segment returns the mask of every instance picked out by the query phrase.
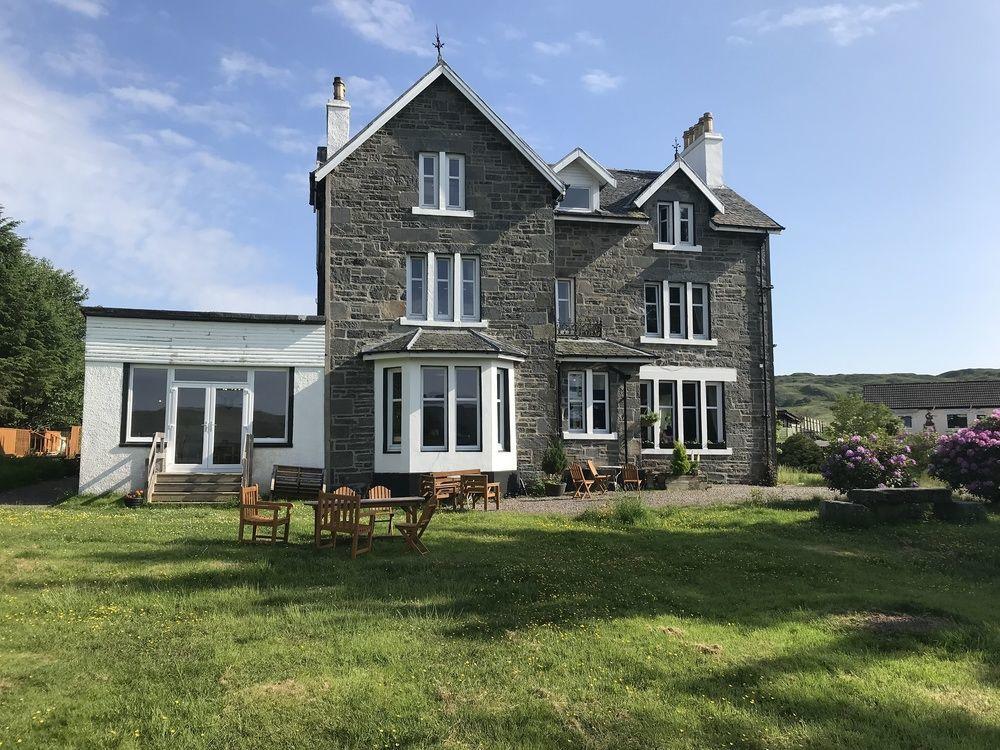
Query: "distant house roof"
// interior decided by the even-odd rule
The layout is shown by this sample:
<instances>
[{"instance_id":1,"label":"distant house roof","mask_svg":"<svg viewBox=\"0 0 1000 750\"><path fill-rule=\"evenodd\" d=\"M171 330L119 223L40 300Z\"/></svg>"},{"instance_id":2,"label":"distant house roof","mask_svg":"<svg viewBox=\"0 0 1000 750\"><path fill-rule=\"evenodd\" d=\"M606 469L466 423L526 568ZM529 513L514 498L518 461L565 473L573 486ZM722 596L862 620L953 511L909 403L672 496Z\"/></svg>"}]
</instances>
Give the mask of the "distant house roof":
<instances>
[{"instance_id":1,"label":"distant house roof","mask_svg":"<svg viewBox=\"0 0 1000 750\"><path fill-rule=\"evenodd\" d=\"M501 356L517 359L526 359L526 354L518 348L472 329L442 330L417 328L389 340L369 347L362 352L367 359L377 355L392 354L460 354L465 353Z\"/></svg>"},{"instance_id":2,"label":"distant house roof","mask_svg":"<svg viewBox=\"0 0 1000 750\"><path fill-rule=\"evenodd\" d=\"M592 362L605 362L648 363L656 360L656 355L622 343L601 338L561 338L556 341L556 358L563 361Z\"/></svg>"},{"instance_id":3,"label":"distant house roof","mask_svg":"<svg viewBox=\"0 0 1000 750\"><path fill-rule=\"evenodd\" d=\"M189 311L89 306L81 306L81 311L85 317L95 317L164 320L252 323L277 323L318 325L324 323L324 316L206 311Z\"/></svg>"},{"instance_id":4,"label":"distant house roof","mask_svg":"<svg viewBox=\"0 0 1000 750\"><path fill-rule=\"evenodd\" d=\"M801 423L803 419L786 409L776 409L776 415L777 419L784 424L789 425L797 425Z\"/></svg>"},{"instance_id":5,"label":"distant house roof","mask_svg":"<svg viewBox=\"0 0 1000 750\"><path fill-rule=\"evenodd\" d=\"M866 402L884 404L892 409L976 408L1000 408L1000 380L996 381L969 381L867 384L862 386L862 396Z\"/></svg>"}]
</instances>

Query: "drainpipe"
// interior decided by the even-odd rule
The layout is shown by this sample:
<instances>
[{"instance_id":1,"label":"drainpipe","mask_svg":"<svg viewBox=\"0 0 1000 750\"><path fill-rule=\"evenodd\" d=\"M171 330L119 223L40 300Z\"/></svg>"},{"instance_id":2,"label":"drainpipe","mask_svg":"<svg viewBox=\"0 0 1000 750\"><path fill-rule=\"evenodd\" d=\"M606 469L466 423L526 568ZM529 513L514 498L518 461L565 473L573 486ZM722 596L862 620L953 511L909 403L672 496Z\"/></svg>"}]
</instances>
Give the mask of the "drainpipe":
<instances>
[{"instance_id":1,"label":"drainpipe","mask_svg":"<svg viewBox=\"0 0 1000 750\"><path fill-rule=\"evenodd\" d=\"M776 452L774 442L774 428L772 416L774 396L773 361L773 322L771 314L771 293L773 289L770 277L769 266L770 234L765 234L758 250L758 272L760 315L761 356L760 361L764 430L765 467L763 480L765 484L773 485L776 477Z\"/></svg>"},{"instance_id":2,"label":"drainpipe","mask_svg":"<svg viewBox=\"0 0 1000 750\"><path fill-rule=\"evenodd\" d=\"M627 386L629 379L628 374L614 367L608 368L621 378L623 398L622 401L622 422L624 442L624 464L629 464L629 453L628 446L629 442L628 429L628 411Z\"/></svg>"}]
</instances>

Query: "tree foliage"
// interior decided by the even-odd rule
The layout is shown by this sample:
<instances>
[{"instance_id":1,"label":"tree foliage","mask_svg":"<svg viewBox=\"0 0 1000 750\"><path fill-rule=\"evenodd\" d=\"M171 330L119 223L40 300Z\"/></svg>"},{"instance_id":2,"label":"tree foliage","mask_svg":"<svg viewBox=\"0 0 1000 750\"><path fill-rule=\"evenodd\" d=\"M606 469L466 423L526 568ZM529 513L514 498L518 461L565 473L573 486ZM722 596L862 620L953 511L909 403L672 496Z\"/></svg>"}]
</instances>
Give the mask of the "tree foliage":
<instances>
[{"instance_id":1,"label":"tree foliage","mask_svg":"<svg viewBox=\"0 0 1000 750\"><path fill-rule=\"evenodd\" d=\"M818 472L824 460L824 452L814 439L804 432L799 432L791 435L780 445L780 463L786 466L810 472Z\"/></svg>"},{"instance_id":2,"label":"tree foliage","mask_svg":"<svg viewBox=\"0 0 1000 750\"><path fill-rule=\"evenodd\" d=\"M60 428L80 423L82 409L84 320L78 308L88 293L70 272L59 270L46 260L33 257L28 253L25 239L17 234L18 222L4 215L0 207L0 426L26 427L35 429Z\"/></svg>"},{"instance_id":3,"label":"tree foliage","mask_svg":"<svg viewBox=\"0 0 1000 750\"><path fill-rule=\"evenodd\" d=\"M837 398L832 410L834 419L829 427L833 437L850 437L856 435L865 436L875 434L896 435L901 428L901 420L893 414L889 408L883 404L866 403L858 394L851 394Z\"/></svg>"}]
</instances>

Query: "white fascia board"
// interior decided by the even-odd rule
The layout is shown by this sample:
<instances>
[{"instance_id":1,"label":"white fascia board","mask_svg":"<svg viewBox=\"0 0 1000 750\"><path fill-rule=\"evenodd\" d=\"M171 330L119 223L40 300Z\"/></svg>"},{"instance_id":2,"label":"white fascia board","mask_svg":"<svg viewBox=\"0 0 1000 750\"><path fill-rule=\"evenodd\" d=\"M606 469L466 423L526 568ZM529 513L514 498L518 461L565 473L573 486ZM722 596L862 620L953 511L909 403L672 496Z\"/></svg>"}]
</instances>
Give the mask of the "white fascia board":
<instances>
[{"instance_id":1,"label":"white fascia board","mask_svg":"<svg viewBox=\"0 0 1000 750\"><path fill-rule=\"evenodd\" d=\"M557 174L574 162L579 161L604 184L609 184L614 187L617 187L617 182L610 172L580 147L577 147L572 151L561 159L552 167Z\"/></svg>"},{"instance_id":2,"label":"white fascia board","mask_svg":"<svg viewBox=\"0 0 1000 750\"><path fill-rule=\"evenodd\" d=\"M379 352L364 353L361 358L365 361L390 360L436 359L441 360L466 360L470 359L481 360L493 360L508 361L518 363L525 361L523 357L500 353L490 352L447 352L423 351L419 352L409 351Z\"/></svg>"},{"instance_id":3,"label":"white fascia board","mask_svg":"<svg viewBox=\"0 0 1000 750\"><path fill-rule=\"evenodd\" d=\"M636 225L643 225L649 223L650 219L637 219L622 217L607 217L582 214L578 215L570 214L565 208L562 212L558 211L554 213L555 220L560 221L587 222Z\"/></svg>"},{"instance_id":4,"label":"white fascia board","mask_svg":"<svg viewBox=\"0 0 1000 750\"><path fill-rule=\"evenodd\" d=\"M639 379L662 380L672 380L679 381L683 380L717 382L737 382L737 370L732 368L707 367L703 368L696 367L647 365L640 368Z\"/></svg>"},{"instance_id":5,"label":"white fascia board","mask_svg":"<svg viewBox=\"0 0 1000 750\"><path fill-rule=\"evenodd\" d=\"M675 174L680 171L690 178L695 185L721 214L726 212L724 206L700 177L686 164L682 158L678 157L636 198L634 205L640 208Z\"/></svg>"},{"instance_id":6,"label":"white fascia board","mask_svg":"<svg viewBox=\"0 0 1000 750\"><path fill-rule=\"evenodd\" d=\"M444 62L439 62L410 88L399 97L315 171L315 182L323 179L360 146L442 75L446 77L507 139L553 186L561 194L565 192L565 186L553 169L496 114L478 95L474 90L470 87Z\"/></svg>"}]
</instances>

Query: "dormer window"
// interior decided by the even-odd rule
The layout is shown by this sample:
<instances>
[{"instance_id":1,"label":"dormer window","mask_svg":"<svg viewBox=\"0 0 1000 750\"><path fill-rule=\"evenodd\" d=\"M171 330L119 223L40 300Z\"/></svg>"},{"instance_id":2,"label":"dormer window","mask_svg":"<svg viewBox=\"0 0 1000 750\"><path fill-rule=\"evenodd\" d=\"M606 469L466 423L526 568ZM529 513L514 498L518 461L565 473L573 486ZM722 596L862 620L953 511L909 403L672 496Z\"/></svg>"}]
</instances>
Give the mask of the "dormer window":
<instances>
[{"instance_id":1,"label":"dormer window","mask_svg":"<svg viewBox=\"0 0 1000 750\"><path fill-rule=\"evenodd\" d=\"M466 217L472 217L474 213L465 209L466 196L465 175L465 157L460 154L452 154L444 152L423 152L418 156L419 196L419 205L413 208L413 214L434 215L450 215Z\"/></svg>"},{"instance_id":2,"label":"dormer window","mask_svg":"<svg viewBox=\"0 0 1000 750\"><path fill-rule=\"evenodd\" d=\"M702 247L695 245L694 228L694 204L674 201L656 203L655 226L656 238L654 242L654 249L700 251Z\"/></svg>"},{"instance_id":3,"label":"dormer window","mask_svg":"<svg viewBox=\"0 0 1000 750\"><path fill-rule=\"evenodd\" d=\"M592 210L591 188L588 186L568 185L565 195L559 206L562 210L577 210L588 211Z\"/></svg>"}]
</instances>

